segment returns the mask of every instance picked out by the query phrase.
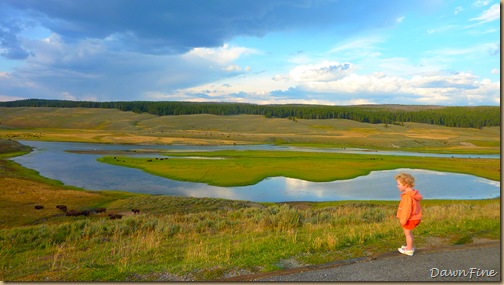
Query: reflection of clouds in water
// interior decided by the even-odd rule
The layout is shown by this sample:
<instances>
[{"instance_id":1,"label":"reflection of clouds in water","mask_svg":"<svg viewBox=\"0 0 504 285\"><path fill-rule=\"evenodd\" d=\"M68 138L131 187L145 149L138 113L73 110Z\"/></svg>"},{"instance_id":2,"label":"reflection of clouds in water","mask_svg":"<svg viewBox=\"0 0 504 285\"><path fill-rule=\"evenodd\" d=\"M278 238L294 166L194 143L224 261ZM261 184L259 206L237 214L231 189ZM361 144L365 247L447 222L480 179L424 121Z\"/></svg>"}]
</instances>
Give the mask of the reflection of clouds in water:
<instances>
[{"instance_id":1,"label":"reflection of clouds in water","mask_svg":"<svg viewBox=\"0 0 504 285\"><path fill-rule=\"evenodd\" d=\"M192 187L188 189L184 189L183 192L185 196L194 197L205 197L220 198L234 200L240 200L244 198L233 190L234 189L219 187L209 187L205 185L201 185L200 187Z\"/></svg>"},{"instance_id":2,"label":"reflection of clouds in water","mask_svg":"<svg viewBox=\"0 0 504 285\"><path fill-rule=\"evenodd\" d=\"M296 179L295 178L285 177L285 183L286 187L290 189L294 189L299 188L311 186L309 185L313 183L308 181Z\"/></svg>"},{"instance_id":3,"label":"reflection of clouds in water","mask_svg":"<svg viewBox=\"0 0 504 285\"><path fill-rule=\"evenodd\" d=\"M483 183L498 187L500 188L500 184L501 185L499 181L494 181L486 179L481 178L477 178L476 181L476 182Z\"/></svg>"},{"instance_id":4,"label":"reflection of clouds in water","mask_svg":"<svg viewBox=\"0 0 504 285\"><path fill-rule=\"evenodd\" d=\"M316 197L319 198L327 197L327 194L330 190L326 183L318 183L292 178L279 178L285 180L285 193L293 198L298 198L305 197L304 199Z\"/></svg>"},{"instance_id":5,"label":"reflection of clouds in water","mask_svg":"<svg viewBox=\"0 0 504 285\"><path fill-rule=\"evenodd\" d=\"M421 192L425 199L479 199L500 196L500 182L493 181L475 177L470 175L453 173L445 173L429 170L400 168L392 170L373 171L368 175L358 177L353 179L336 181L324 183L313 183L290 178L286 185L291 186L288 192L298 194L304 192L309 187L310 197L315 200L369 200L373 199L380 200L398 200L401 194L397 188L394 176L401 172L406 172L412 174L416 180L416 184L415 188Z\"/></svg>"},{"instance_id":6,"label":"reflection of clouds in water","mask_svg":"<svg viewBox=\"0 0 504 285\"><path fill-rule=\"evenodd\" d=\"M294 198L294 197L320 201L327 200L356 199L393 199L397 197L398 191L392 191L395 184L390 182L390 177L384 176L379 173L371 173L370 175L358 177L354 179L342 180L320 183L307 181L291 178L285 178L285 193Z\"/></svg>"}]
</instances>

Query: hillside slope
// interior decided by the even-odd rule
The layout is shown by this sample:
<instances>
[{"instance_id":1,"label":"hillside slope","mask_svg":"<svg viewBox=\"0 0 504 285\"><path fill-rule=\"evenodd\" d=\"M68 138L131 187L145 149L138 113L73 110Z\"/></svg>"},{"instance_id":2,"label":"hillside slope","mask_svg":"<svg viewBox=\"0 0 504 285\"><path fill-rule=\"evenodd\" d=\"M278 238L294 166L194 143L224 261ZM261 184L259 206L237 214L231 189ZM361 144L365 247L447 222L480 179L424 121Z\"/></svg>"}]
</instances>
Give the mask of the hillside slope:
<instances>
[{"instance_id":1,"label":"hillside slope","mask_svg":"<svg viewBox=\"0 0 504 285\"><path fill-rule=\"evenodd\" d=\"M254 143L296 144L338 147L354 147L378 149L391 149L446 152L495 153L500 152L500 127L487 127L479 129L469 128L456 128L416 123L405 123L401 125L364 123L343 119L308 120L306 119L268 118L258 115L221 116L206 114L167 116L159 116L145 113L141 114L113 109L81 108L23 107L10 108L0 107L0 138L27 139L37 139L51 141L75 141L117 143L158 144L246 144Z\"/></svg>"}]
</instances>

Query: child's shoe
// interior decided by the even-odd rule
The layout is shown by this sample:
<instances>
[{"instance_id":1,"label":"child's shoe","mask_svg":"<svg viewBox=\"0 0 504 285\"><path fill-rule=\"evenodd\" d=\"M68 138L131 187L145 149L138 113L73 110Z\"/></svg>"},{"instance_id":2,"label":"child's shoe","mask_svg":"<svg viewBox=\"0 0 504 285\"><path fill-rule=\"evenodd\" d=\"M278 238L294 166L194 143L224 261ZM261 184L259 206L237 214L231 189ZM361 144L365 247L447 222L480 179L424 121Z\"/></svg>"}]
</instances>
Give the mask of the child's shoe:
<instances>
[{"instance_id":1,"label":"child's shoe","mask_svg":"<svg viewBox=\"0 0 504 285\"><path fill-rule=\"evenodd\" d=\"M398 248L398 250L403 249L404 250L408 247L404 245L402 246L400 247L402 248ZM414 246L413 248L412 248L414 252L415 250Z\"/></svg>"},{"instance_id":2,"label":"child's shoe","mask_svg":"<svg viewBox=\"0 0 504 285\"><path fill-rule=\"evenodd\" d=\"M401 248L398 248L398 251L403 254L410 256L413 256L415 250L414 249L413 247L412 250L408 250L407 251L406 246L402 246Z\"/></svg>"}]
</instances>

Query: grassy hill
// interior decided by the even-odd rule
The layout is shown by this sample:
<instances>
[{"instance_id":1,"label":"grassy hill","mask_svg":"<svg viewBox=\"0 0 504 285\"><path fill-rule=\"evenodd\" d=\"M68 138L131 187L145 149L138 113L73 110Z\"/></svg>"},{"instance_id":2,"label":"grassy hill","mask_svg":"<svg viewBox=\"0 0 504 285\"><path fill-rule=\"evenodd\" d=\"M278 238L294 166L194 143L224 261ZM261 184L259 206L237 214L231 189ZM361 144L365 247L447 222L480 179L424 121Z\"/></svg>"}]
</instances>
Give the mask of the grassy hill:
<instances>
[{"instance_id":1,"label":"grassy hill","mask_svg":"<svg viewBox=\"0 0 504 285\"><path fill-rule=\"evenodd\" d=\"M0 107L0 138L25 139L37 139L49 141L74 141L116 143L160 144L241 144L260 143L344 147L455 153L459 152L476 153L500 153L500 127L486 127L481 129L467 128L456 128L416 123L405 123L401 125L364 123L342 119L311 120L278 118L267 118L257 115L220 116L205 114L170 116L158 116L145 113L141 114L113 109L24 107L12 108Z\"/></svg>"},{"instance_id":2,"label":"grassy hill","mask_svg":"<svg viewBox=\"0 0 504 285\"><path fill-rule=\"evenodd\" d=\"M97 108L114 109L165 116L172 115L211 114L218 115L260 115L269 118L287 118L295 121L299 119L348 119L360 122L370 123L399 124L406 122L412 122L432 124L453 127L466 127L479 128L493 126L500 126L500 106L439 106L417 105L365 105L343 106L294 104L276 104L262 105L246 103L212 102L155 101L125 101L105 102L27 99L8 102L0 102L1 107L46 107L69 108Z\"/></svg>"}]
</instances>

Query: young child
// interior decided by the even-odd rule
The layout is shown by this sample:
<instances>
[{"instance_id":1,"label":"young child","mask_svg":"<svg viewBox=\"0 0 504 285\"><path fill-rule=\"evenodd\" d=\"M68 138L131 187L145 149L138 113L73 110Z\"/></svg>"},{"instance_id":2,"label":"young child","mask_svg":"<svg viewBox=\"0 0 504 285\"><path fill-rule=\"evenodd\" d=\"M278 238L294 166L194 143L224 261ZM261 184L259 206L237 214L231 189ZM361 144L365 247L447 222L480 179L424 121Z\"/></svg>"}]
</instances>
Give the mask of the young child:
<instances>
[{"instance_id":1,"label":"young child","mask_svg":"<svg viewBox=\"0 0 504 285\"><path fill-rule=\"evenodd\" d=\"M406 241L406 246L398 247L398 251L409 256L413 255L415 250L413 246L414 239L412 231L421 222L422 212L420 204L420 200L422 200L422 195L417 190L413 189L415 180L414 177L406 173L399 173L395 177L399 191L401 192L401 200L399 204L398 210L396 215L399 219L405 235Z\"/></svg>"}]
</instances>

